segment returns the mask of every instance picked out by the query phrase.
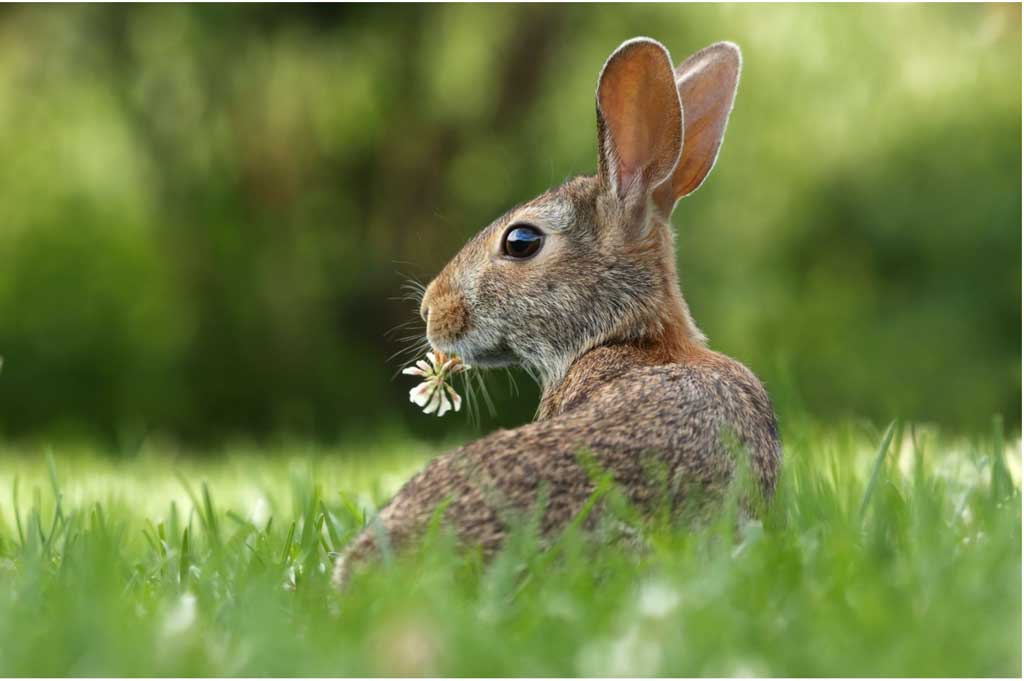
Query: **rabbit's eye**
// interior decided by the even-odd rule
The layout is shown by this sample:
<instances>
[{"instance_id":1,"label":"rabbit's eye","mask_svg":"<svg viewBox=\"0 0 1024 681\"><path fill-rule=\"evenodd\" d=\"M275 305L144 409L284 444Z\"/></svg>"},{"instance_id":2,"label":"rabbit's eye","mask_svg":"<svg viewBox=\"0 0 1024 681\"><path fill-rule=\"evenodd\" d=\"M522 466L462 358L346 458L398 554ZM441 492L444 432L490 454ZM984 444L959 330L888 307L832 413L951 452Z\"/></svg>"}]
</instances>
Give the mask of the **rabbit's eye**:
<instances>
[{"instance_id":1,"label":"rabbit's eye","mask_svg":"<svg viewBox=\"0 0 1024 681\"><path fill-rule=\"evenodd\" d=\"M544 236L538 229L530 225L519 224L513 226L506 232L502 248L505 255L512 258L521 259L529 258L538 252L543 243Z\"/></svg>"}]
</instances>

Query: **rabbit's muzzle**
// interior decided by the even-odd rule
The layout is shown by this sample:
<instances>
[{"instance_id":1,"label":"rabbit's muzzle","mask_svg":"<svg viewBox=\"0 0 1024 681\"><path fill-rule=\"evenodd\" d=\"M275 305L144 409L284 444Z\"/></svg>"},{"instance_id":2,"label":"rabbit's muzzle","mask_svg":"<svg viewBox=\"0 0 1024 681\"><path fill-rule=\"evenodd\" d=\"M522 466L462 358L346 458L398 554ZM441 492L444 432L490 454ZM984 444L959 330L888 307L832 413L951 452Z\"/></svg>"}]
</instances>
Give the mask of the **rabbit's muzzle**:
<instances>
[{"instance_id":1,"label":"rabbit's muzzle","mask_svg":"<svg viewBox=\"0 0 1024 681\"><path fill-rule=\"evenodd\" d=\"M468 317L462 296L455 292L444 278L438 278L428 286L421 303L420 314L427 323L427 338L432 344L444 346L453 342L466 330Z\"/></svg>"}]
</instances>

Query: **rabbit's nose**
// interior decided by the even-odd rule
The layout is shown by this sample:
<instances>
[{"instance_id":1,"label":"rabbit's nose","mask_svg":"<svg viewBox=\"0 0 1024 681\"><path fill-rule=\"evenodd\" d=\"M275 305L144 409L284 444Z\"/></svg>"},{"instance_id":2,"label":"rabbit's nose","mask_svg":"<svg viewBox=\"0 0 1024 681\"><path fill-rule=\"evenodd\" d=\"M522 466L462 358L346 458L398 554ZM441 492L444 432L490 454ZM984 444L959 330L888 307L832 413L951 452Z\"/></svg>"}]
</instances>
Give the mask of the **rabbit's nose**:
<instances>
[{"instance_id":1,"label":"rabbit's nose","mask_svg":"<svg viewBox=\"0 0 1024 681\"><path fill-rule=\"evenodd\" d=\"M427 326L427 335L431 342L444 342L454 339L464 331L467 321L467 313L461 295L452 289L450 280L446 277L438 277L426 289L420 308L420 313Z\"/></svg>"}]
</instances>

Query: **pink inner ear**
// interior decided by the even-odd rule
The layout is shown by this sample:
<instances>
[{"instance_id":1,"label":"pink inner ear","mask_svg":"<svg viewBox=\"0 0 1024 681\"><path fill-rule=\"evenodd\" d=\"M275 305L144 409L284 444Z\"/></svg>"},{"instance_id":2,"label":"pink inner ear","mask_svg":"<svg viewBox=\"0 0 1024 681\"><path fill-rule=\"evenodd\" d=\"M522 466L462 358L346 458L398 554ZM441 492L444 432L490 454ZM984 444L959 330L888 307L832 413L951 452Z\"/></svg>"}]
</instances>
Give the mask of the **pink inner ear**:
<instances>
[{"instance_id":1,"label":"pink inner ear","mask_svg":"<svg viewBox=\"0 0 1024 681\"><path fill-rule=\"evenodd\" d=\"M619 195L623 197L639 182L645 190L668 175L677 160L682 143L682 117L670 59L663 47L652 41L638 41L622 46L610 59L602 75L598 93L598 104L605 125L603 145L608 167L613 170Z\"/></svg>"},{"instance_id":2,"label":"pink inner ear","mask_svg":"<svg viewBox=\"0 0 1024 681\"><path fill-rule=\"evenodd\" d=\"M619 194L624 197L637 179L638 173L638 169L634 166L628 166L620 161L618 172L618 180Z\"/></svg>"},{"instance_id":3,"label":"pink inner ear","mask_svg":"<svg viewBox=\"0 0 1024 681\"><path fill-rule=\"evenodd\" d=\"M716 44L692 56L676 69L677 84L685 115L685 132L684 149L672 181L673 200L687 195L700 186L715 163L732 107L739 74L739 54L735 46Z\"/></svg>"}]
</instances>

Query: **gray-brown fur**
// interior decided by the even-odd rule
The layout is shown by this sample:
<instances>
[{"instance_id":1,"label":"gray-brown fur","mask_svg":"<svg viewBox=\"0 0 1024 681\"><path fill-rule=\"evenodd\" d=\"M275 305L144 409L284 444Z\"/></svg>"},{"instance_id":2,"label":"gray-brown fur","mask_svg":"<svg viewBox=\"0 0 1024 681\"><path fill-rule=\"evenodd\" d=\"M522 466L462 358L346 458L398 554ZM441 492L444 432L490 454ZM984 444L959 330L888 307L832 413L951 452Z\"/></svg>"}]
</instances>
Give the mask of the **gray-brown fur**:
<instances>
[{"instance_id":1,"label":"gray-brown fur","mask_svg":"<svg viewBox=\"0 0 1024 681\"><path fill-rule=\"evenodd\" d=\"M541 377L543 394L536 421L513 430L501 430L435 459L404 485L337 562L335 581L343 584L351 568L381 551L383 542L396 551L418 538L440 504L446 503L444 518L464 544L480 546L488 556L500 547L512 520L541 502L541 531L549 537L566 526L594 491L594 484L579 455L584 452L613 477L637 508L649 509L665 492L651 477L652 460L668 473L672 507L681 507L692 497L719 499L735 468L730 443L738 440L765 497L773 492L781 455L772 408L759 381L741 364L706 348L679 290L669 215L676 200L700 185L715 158L686 158L687 144L702 154L717 154L738 77L740 56L735 46L719 43L698 53L700 68L689 69L693 57L674 71L665 48L650 40L634 40L620 46L603 69L598 91L599 172L596 177L574 179L505 214L473 238L426 289L422 308L431 344L476 366L524 365ZM544 235L544 245L534 258L523 261L502 257L501 241L508 227L516 223L534 224ZM674 129L689 107L720 117L681 132Z\"/></svg>"}]
</instances>

